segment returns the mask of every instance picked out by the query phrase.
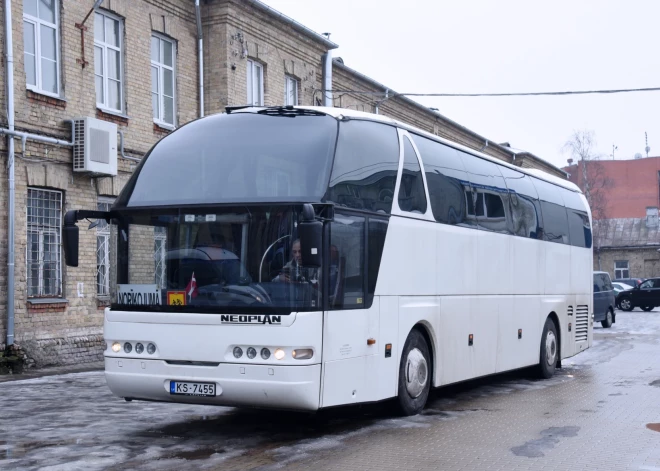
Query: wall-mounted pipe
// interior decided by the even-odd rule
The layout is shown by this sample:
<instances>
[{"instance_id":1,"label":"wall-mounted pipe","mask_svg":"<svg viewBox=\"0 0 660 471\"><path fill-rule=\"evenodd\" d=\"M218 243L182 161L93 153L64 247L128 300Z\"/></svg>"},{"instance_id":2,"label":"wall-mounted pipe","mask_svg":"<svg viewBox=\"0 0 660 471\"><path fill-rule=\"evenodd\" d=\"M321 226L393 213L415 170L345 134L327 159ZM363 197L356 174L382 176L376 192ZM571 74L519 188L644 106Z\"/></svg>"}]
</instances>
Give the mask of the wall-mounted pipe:
<instances>
[{"instance_id":1,"label":"wall-mounted pipe","mask_svg":"<svg viewBox=\"0 0 660 471\"><path fill-rule=\"evenodd\" d=\"M14 258L15 206L15 181L14 158L14 141L13 136L8 136L8 184L9 188L8 203L8 244L7 303L7 325L6 346L14 345L14 297L15 287L14 270L15 262ZM14 132L14 80L12 22L12 0L4 0L5 25L6 81L8 131Z\"/></svg>"},{"instance_id":2,"label":"wall-mounted pipe","mask_svg":"<svg viewBox=\"0 0 660 471\"><path fill-rule=\"evenodd\" d=\"M333 107L332 83L332 70L333 64L331 50L322 55L322 94L323 98L322 105L328 107Z\"/></svg>"},{"instance_id":3,"label":"wall-mounted pipe","mask_svg":"<svg viewBox=\"0 0 660 471\"><path fill-rule=\"evenodd\" d=\"M126 156L124 152L124 132L123 130L119 130L118 132L120 136L120 153L121 157L127 160L136 161L134 162L139 162L142 160L138 158L127 156Z\"/></svg>"},{"instance_id":4,"label":"wall-mounted pipe","mask_svg":"<svg viewBox=\"0 0 660 471\"><path fill-rule=\"evenodd\" d=\"M204 117L204 79L203 56L203 38L202 34L201 9L199 0L195 0L196 19L197 27L198 45L199 87L199 117Z\"/></svg>"}]
</instances>

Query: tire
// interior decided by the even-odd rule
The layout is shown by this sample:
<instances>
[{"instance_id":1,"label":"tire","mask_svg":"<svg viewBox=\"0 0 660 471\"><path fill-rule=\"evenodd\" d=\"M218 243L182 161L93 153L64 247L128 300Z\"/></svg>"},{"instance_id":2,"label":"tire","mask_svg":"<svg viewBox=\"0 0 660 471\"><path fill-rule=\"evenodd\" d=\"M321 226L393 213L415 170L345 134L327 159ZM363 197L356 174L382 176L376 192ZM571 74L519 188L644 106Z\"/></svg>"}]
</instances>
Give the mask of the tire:
<instances>
[{"instance_id":1,"label":"tire","mask_svg":"<svg viewBox=\"0 0 660 471\"><path fill-rule=\"evenodd\" d=\"M538 376L546 380L554 375L559 358L559 339L557 333L557 328L553 320L549 316L546 320L541 340L540 349L540 362L537 368L538 368Z\"/></svg>"},{"instance_id":2,"label":"tire","mask_svg":"<svg viewBox=\"0 0 660 471\"><path fill-rule=\"evenodd\" d=\"M432 379L429 347L422 333L414 328L410 333L404 345L401 358L399 373L397 404L398 413L405 416L417 415L423 410L428 398Z\"/></svg>"},{"instance_id":3,"label":"tire","mask_svg":"<svg viewBox=\"0 0 660 471\"><path fill-rule=\"evenodd\" d=\"M654 308L654 306L645 306L641 308L643 309L641 310L645 310L643 311L649 312L653 310Z\"/></svg>"},{"instance_id":4,"label":"tire","mask_svg":"<svg viewBox=\"0 0 660 471\"><path fill-rule=\"evenodd\" d=\"M608 308L605 319L601 322L602 327L605 328L609 328L612 326L613 322L613 314L611 308Z\"/></svg>"},{"instance_id":5,"label":"tire","mask_svg":"<svg viewBox=\"0 0 660 471\"><path fill-rule=\"evenodd\" d=\"M628 312L632 311L634 308L634 306L629 296L623 296L619 302L621 309Z\"/></svg>"}]
</instances>

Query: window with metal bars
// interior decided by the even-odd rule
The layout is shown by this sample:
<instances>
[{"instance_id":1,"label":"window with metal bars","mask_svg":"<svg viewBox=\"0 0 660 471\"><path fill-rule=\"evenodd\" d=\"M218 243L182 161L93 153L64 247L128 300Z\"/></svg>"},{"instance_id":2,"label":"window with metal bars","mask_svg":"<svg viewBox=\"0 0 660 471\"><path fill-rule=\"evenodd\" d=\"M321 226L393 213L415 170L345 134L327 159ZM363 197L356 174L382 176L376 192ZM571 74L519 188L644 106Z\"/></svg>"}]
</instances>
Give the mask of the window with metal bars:
<instances>
[{"instance_id":1,"label":"window with metal bars","mask_svg":"<svg viewBox=\"0 0 660 471\"><path fill-rule=\"evenodd\" d=\"M155 283L158 287L160 289L166 288L166 264L165 262L167 242L167 232L165 227L154 227L154 245Z\"/></svg>"},{"instance_id":2,"label":"window with metal bars","mask_svg":"<svg viewBox=\"0 0 660 471\"><path fill-rule=\"evenodd\" d=\"M28 188L27 217L27 267L28 297L62 296L61 243L62 209L62 192L42 189Z\"/></svg>"},{"instance_id":3,"label":"window with metal bars","mask_svg":"<svg viewBox=\"0 0 660 471\"><path fill-rule=\"evenodd\" d=\"M97 241L97 295L100 297L109 297L110 293L110 241L111 233L109 224L104 220L100 219L96 227ZM96 208L100 211L109 211L115 199L99 197Z\"/></svg>"}]
</instances>

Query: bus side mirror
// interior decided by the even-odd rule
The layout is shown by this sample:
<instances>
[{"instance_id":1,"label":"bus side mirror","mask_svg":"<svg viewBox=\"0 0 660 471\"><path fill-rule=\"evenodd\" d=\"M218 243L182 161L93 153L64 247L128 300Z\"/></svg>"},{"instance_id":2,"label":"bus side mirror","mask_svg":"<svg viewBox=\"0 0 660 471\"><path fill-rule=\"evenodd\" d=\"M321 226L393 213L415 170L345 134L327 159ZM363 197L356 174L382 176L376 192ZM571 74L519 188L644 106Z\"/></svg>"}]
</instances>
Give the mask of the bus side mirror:
<instances>
[{"instance_id":1,"label":"bus side mirror","mask_svg":"<svg viewBox=\"0 0 660 471\"><path fill-rule=\"evenodd\" d=\"M322 243L322 232L323 224L315 219L315 213L311 204L305 204L303 207L303 220L298 226L298 233L300 241L302 264L304 267L315 268L320 268L322 259L321 249Z\"/></svg>"},{"instance_id":2,"label":"bus side mirror","mask_svg":"<svg viewBox=\"0 0 660 471\"><path fill-rule=\"evenodd\" d=\"M64 218L63 237L63 244L66 266L78 267L79 251L79 229L76 223L76 216L75 211L68 211Z\"/></svg>"}]
</instances>

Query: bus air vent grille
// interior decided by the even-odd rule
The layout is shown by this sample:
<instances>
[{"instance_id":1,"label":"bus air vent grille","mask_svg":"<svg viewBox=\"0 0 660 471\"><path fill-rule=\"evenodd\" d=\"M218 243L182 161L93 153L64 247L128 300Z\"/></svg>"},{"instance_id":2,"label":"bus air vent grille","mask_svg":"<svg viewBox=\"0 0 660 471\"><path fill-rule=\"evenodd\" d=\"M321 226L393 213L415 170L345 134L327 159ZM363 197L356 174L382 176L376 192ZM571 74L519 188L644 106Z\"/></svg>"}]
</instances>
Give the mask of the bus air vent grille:
<instances>
[{"instance_id":1,"label":"bus air vent grille","mask_svg":"<svg viewBox=\"0 0 660 471\"><path fill-rule=\"evenodd\" d=\"M578 305L576 310L575 329L575 338L576 342L580 342L587 341L588 337L588 330L589 310L587 305Z\"/></svg>"}]
</instances>

